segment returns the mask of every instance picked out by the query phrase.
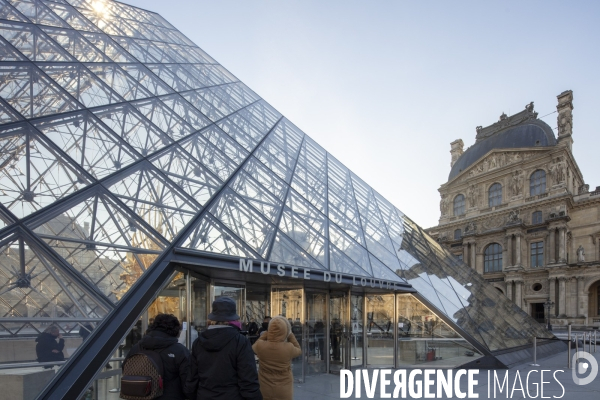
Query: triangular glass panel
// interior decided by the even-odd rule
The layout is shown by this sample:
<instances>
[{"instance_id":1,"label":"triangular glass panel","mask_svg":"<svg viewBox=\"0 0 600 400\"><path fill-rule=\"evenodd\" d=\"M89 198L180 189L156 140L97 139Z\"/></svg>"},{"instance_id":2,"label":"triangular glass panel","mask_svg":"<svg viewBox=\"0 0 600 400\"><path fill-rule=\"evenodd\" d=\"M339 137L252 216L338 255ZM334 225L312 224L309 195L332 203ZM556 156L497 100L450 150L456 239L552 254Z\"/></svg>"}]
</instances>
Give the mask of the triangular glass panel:
<instances>
[{"instance_id":1,"label":"triangular glass panel","mask_svg":"<svg viewBox=\"0 0 600 400\"><path fill-rule=\"evenodd\" d=\"M406 282L403 278L393 271L391 270L375 257L369 253L369 258L371 267L373 272L373 276L384 280L388 280L397 281L405 283Z\"/></svg>"},{"instance_id":2,"label":"triangular glass panel","mask_svg":"<svg viewBox=\"0 0 600 400\"><path fill-rule=\"evenodd\" d=\"M368 253L365 248L361 246L353 240L341 230L333 224L329 224L329 238L331 245L336 247L343 252L358 265L370 274L371 274Z\"/></svg>"},{"instance_id":3,"label":"triangular glass panel","mask_svg":"<svg viewBox=\"0 0 600 400\"><path fill-rule=\"evenodd\" d=\"M326 217L309 203L308 201L291 189L287 197L286 206L309 225L312 229L316 230L319 234L325 237L327 236L326 221Z\"/></svg>"},{"instance_id":4,"label":"triangular glass panel","mask_svg":"<svg viewBox=\"0 0 600 400\"><path fill-rule=\"evenodd\" d=\"M208 107L212 107L218 111L220 115L225 116L230 114L241 108L243 106L236 104L231 104L223 98L212 91L211 88L204 88L202 89L198 89L193 92L198 99L202 104L207 104Z\"/></svg>"},{"instance_id":5,"label":"triangular glass panel","mask_svg":"<svg viewBox=\"0 0 600 400\"><path fill-rule=\"evenodd\" d=\"M301 248L285 235L280 232L277 232L268 261L274 262L278 262L290 265L308 268L309 269L325 269L325 268L304 251Z\"/></svg>"},{"instance_id":6,"label":"triangular glass panel","mask_svg":"<svg viewBox=\"0 0 600 400\"><path fill-rule=\"evenodd\" d=\"M218 83L211 79L212 68L209 66L201 64L196 64L192 65L188 64L157 64L155 68L160 68L157 66L161 65L168 69L187 85L192 89L197 89L208 86L212 86Z\"/></svg>"},{"instance_id":7,"label":"triangular glass panel","mask_svg":"<svg viewBox=\"0 0 600 400\"><path fill-rule=\"evenodd\" d=\"M216 121L226 116L220 112L213 104L205 99L196 91L189 91L184 93L180 94L197 109L210 119L212 121Z\"/></svg>"},{"instance_id":8,"label":"triangular glass panel","mask_svg":"<svg viewBox=\"0 0 600 400\"><path fill-rule=\"evenodd\" d=\"M223 181L226 181L236 169L238 165L228 158L198 133L193 135L189 138L184 140L180 144L187 152L191 154L219 178Z\"/></svg>"},{"instance_id":9,"label":"triangular glass panel","mask_svg":"<svg viewBox=\"0 0 600 400\"><path fill-rule=\"evenodd\" d=\"M180 92L204 86L198 83L198 81L188 74L182 66L178 64L171 65L165 64L147 64L146 67L150 69L152 72L166 83L172 88L178 92ZM172 70L179 71L178 74Z\"/></svg>"},{"instance_id":10,"label":"triangular glass panel","mask_svg":"<svg viewBox=\"0 0 600 400\"><path fill-rule=\"evenodd\" d=\"M85 64L89 70L102 80L122 97L129 101L137 99L151 97L151 93L115 64Z\"/></svg>"},{"instance_id":11,"label":"triangular glass panel","mask_svg":"<svg viewBox=\"0 0 600 400\"><path fill-rule=\"evenodd\" d=\"M0 295L3 300L0 304L0 320L4 325L14 319L13 332L17 325L26 323L22 319L30 318L47 324L56 319L68 319L102 318L107 314L107 310L102 307L88 294L68 280L61 273L61 267L53 264L28 244L23 238L14 235L0 240Z\"/></svg>"},{"instance_id":12,"label":"triangular glass panel","mask_svg":"<svg viewBox=\"0 0 600 400\"><path fill-rule=\"evenodd\" d=\"M23 22L28 22L27 18L18 11L11 6L8 0L0 0L0 19L16 21Z\"/></svg>"},{"instance_id":13,"label":"triangular glass panel","mask_svg":"<svg viewBox=\"0 0 600 400\"><path fill-rule=\"evenodd\" d=\"M173 110L169 109L166 105L156 98L153 98L130 103L135 107L149 120L152 122L165 133L175 140L178 140L191 134L195 130L177 114Z\"/></svg>"},{"instance_id":14,"label":"triangular glass panel","mask_svg":"<svg viewBox=\"0 0 600 400\"><path fill-rule=\"evenodd\" d=\"M153 63L160 62L163 57L159 49L156 49L150 42L144 41L140 41L147 44L146 48L141 46L131 38L121 37L115 37L111 37L124 49L136 59L140 62L145 63Z\"/></svg>"},{"instance_id":15,"label":"triangular glass panel","mask_svg":"<svg viewBox=\"0 0 600 400\"><path fill-rule=\"evenodd\" d=\"M213 124L200 132L202 136L206 139L229 158L238 166L248 156L248 152L238 144L220 129Z\"/></svg>"},{"instance_id":16,"label":"triangular glass panel","mask_svg":"<svg viewBox=\"0 0 600 400\"><path fill-rule=\"evenodd\" d=\"M0 21L0 34L23 54L32 61L63 62L75 61L71 56L38 28L33 25L14 22Z\"/></svg>"},{"instance_id":17,"label":"triangular glass panel","mask_svg":"<svg viewBox=\"0 0 600 400\"><path fill-rule=\"evenodd\" d=\"M114 61L121 63L133 63L138 61L119 46L107 35L101 33L83 32L78 32L81 34L100 51Z\"/></svg>"},{"instance_id":18,"label":"triangular glass panel","mask_svg":"<svg viewBox=\"0 0 600 400\"><path fill-rule=\"evenodd\" d=\"M27 58L25 57L10 44L4 39L0 35L0 58L3 62L6 61L27 61Z\"/></svg>"},{"instance_id":19,"label":"triangular glass panel","mask_svg":"<svg viewBox=\"0 0 600 400\"><path fill-rule=\"evenodd\" d=\"M21 120L22 118L10 105L0 98L0 124L4 124Z\"/></svg>"},{"instance_id":20,"label":"triangular glass panel","mask_svg":"<svg viewBox=\"0 0 600 400\"><path fill-rule=\"evenodd\" d=\"M0 202L20 219L86 186L89 182L81 170L74 166L57 151L42 140L34 130L25 124L18 124L0 130L0 153L5 155L4 167L0 170Z\"/></svg>"},{"instance_id":21,"label":"triangular glass panel","mask_svg":"<svg viewBox=\"0 0 600 400\"><path fill-rule=\"evenodd\" d=\"M274 109L267 103L263 100L261 100L253 103L237 112L245 118L260 131L265 133L272 129L275 124L282 118L282 115Z\"/></svg>"},{"instance_id":22,"label":"triangular glass panel","mask_svg":"<svg viewBox=\"0 0 600 400\"><path fill-rule=\"evenodd\" d=\"M170 179L202 206L213 196L222 184L218 178L199 162L192 157L177 145L175 145L155 156L150 160L156 167L164 172Z\"/></svg>"},{"instance_id":23,"label":"triangular glass panel","mask_svg":"<svg viewBox=\"0 0 600 400\"><path fill-rule=\"evenodd\" d=\"M74 97L87 107L94 107L123 101L124 100L109 87L80 64L39 64L38 66L48 75Z\"/></svg>"},{"instance_id":24,"label":"triangular glass panel","mask_svg":"<svg viewBox=\"0 0 600 400\"><path fill-rule=\"evenodd\" d=\"M326 154L323 149L315 145L313 141L306 137L300 152L294 173L294 177L292 181L291 186L321 212L325 212L327 191L326 158Z\"/></svg>"},{"instance_id":25,"label":"triangular glass panel","mask_svg":"<svg viewBox=\"0 0 600 400\"><path fill-rule=\"evenodd\" d=\"M232 189L270 221L270 222L275 223L279 215L282 205L281 201L267 191L256 181L246 173L242 171L235 176L229 185Z\"/></svg>"},{"instance_id":26,"label":"triangular glass panel","mask_svg":"<svg viewBox=\"0 0 600 400\"><path fill-rule=\"evenodd\" d=\"M163 96L159 98L168 108L174 111L185 121L192 126L193 129L198 130L205 127L211 123L211 121L198 111L189 103L178 94L172 94L174 95Z\"/></svg>"},{"instance_id":27,"label":"triangular glass panel","mask_svg":"<svg viewBox=\"0 0 600 400\"><path fill-rule=\"evenodd\" d=\"M160 63L189 63L192 61L185 57L179 53L168 44L160 42L147 40L133 39L142 47L148 49L153 55Z\"/></svg>"},{"instance_id":28,"label":"triangular glass panel","mask_svg":"<svg viewBox=\"0 0 600 400\"><path fill-rule=\"evenodd\" d=\"M275 196L282 202L284 201L288 189L284 182L272 171L267 168L255 158L250 157L242 169L251 176L267 191Z\"/></svg>"},{"instance_id":29,"label":"triangular glass panel","mask_svg":"<svg viewBox=\"0 0 600 400\"><path fill-rule=\"evenodd\" d=\"M96 7L92 6L92 9L85 9L81 8L77 10L87 19L96 26L102 31L110 35L122 36L125 34L115 27L111 22L113 18L115 18L110 9L110 2L96 2L97 6Z\"/></svg>"},{"instance_id":30,"label":"triangular glass panel","mask_svg":"<svg viewBox=\"0 0 600 400\"><path fill-rule=\"evenodd\" d=\"M30 19L34 24L53 26L64 28L69 26L60 18L39 0L9 0L13 5L16 8L24 15Z\"/></svg>"},{"instance_id":31,"label":"triangular glass panel","mask_svg":"<svg viewBox=\"0 0 600 400\"><path fill-rule=\"evenodd\" d=\"M94 114L105 124L131 146L137 150L142 156L146 156L155 152L171 144L172 139L157 128L133 107L127 103L111 106L99 108L93 110Z\"/></svg>"},{"instance_id":32,"label":"triangular glass panel","mask_svg":"<svg viewBox=\"0 0 600 400\"><path fill-rule=\"evenodd\" d=\"M140 83L153 94L157 96L172 93L173 91L169 86L156 77L153 73L143 66L139 64L120 64L121 68L134 78L135 81Z\"/></svg>"},{"instance_id":33,"label":"triangular glass panel","mask_svg":"<svg viewBox=\"0 0 600 400\"><path fill-rule=\"evenodd\" d=\"M265 141L261 145L259 149L255 153L260 160L275 157L281 164L285 165L286 169L292 171L295 167L299 149L304 134L285 119L282 119L271 132Z\"/></svg>"},{"instance_id":34,"label":"triangular glass panel","mask_svg":"<svg viewBox=\"0 0 600 400\"><path fill-rule=\"evenodd\" d=\"M132 163L137 157L123 142L94 118L92 114L87 111L65 116L55 116L36 121L34 125L49 138L63 151L88 172L98 179L117 171Z\"/></svg>"},{"instance_id":35,"label":"triangular glass panel","mask_svg":"<svg viewBox=\"0 0 600 400\"><path fill-rule=\"evenodd\" d=\"M359 276L371 277L371 275L366 271L353 262L349 257L334 246L331 246L329 255L330 259L330 270L334 272L345 274L349 274Z\"/></svg>"},{"instance_id":36,"label":"triangular glass panel","mask_svg":"<svg viewBox=\"0 0 600 400\"><path fill-rule=\"evenodd\" d=\"M213 217L209 214L205 214L197 225L183 243L182 247L190 248L198 250L221 254L252 258L259 258L259 256L246 244L238 238L233 235L228 229L223 226Z\"/></svg>"},{"instance_id":37,"label":"triangular glass panel","mask_svg":"<svg viewBox=\"0 0 600 400\"><path fill-rule=\"evenodd\" d=\"M380 211L386 225L389 236L396 250L401 246L403 238L404 229L404 225L394 206L378 194L375 193L378 208Z\"/></svg>"},{"instance_id":38,"label":"triangular glass panel","mask_svg":"<svg viewBox=\"0 0 600 400\"><path fill-rule=\"evenodd\" d=\"M79 108L78 104L65 92L55 83L33 65L24 63L12 64L7 62L0 65L0 96L22 115L27 118L37 117L50 114L72 111Z\"/></svg>"},{"instance_id":39,"label":"triangular glass panel","mask_svg":"<svg viewBox=\"0 0 600 400\"><path fill-rule=\"evenodd\" d=\"M57 15L74 29L93 32L97 32L99 30L95 26L86 19L74 8L67 3L61 4L54 2L47 2L46 5Z\"/></svg>"},{"instance_id":40,"label":"triangular glass panel","mask_svg":"<svg viewBox=\"0 0 600 400\"><path fill-rule=\"evenodd\" d=\"M296 213L292 212L289 208L285 207L279 223L279 230L285 234L307 253L309 254L322 265L327 269L327 250L326 239L315 230L306 222L300 218Z\"/></svg>"},{"instance_id":41,"label":"triangular glass panel","mask_svg":"<svg viewBox=\"0 0 600 400\"><path fill-rule=\"evenodd\" d=\"M154 227L160 234L168 240L172 240L200 209L200 205L179 190L175 184L158 173L150 164L143 163L128 171L126 176L110 179L104 183L111 193L118 197L134 212L150 225Z\"/></svg>"},{"instance_id":42,"label":"triangular glass panel","mask_svg":"<svg viewBox=\"0 0 600 400\"><path fill-rule=\"evenodd\" d=\"M254 149L259 141L266 135L267 131L260 130L252 125L249 121L242 117L238 112L218 122L217 125L247 150L250 151Z\"/></svg>"},{"instance_id":43,"label":"triangular glass panel","mask_svg":"<svg viewBox=\"0 0 600 400\"><path fill-rule=\"evenodd\" d=\"M48 214L31 226L36 234L55 250L78 271L113 301L119 300L146 270L164 249L166 245L156 232L138 222L137 217L125 208L115 203L104 194L98 194L75 204L71 204L61 213Z\"/></svg>"},{"instance_id":44,"label":"triangular glass panel","mask_svg":"<svg viewBox=\"0 0 600 400\"><path fill-rule=\"evenodd\" d=\"M209 209L210 213L246 244L263 257L265 256L271 239L275 232L275 227L271 223L252 208L230 189L225 188L219 197Z\"/></svg>"},{"instance_id":45,"label":"triangular glass panel","mask_svg":"<svg viewBox=\"0 0 600 400\"><path fill-rule=\"evenodd\" d=\"M42 27L43 31L72 55L81 62L110 62L110 59L103 54L98 50L76 31L68 29L63 29L47 27Z\"/></svg>"}]
</instances>

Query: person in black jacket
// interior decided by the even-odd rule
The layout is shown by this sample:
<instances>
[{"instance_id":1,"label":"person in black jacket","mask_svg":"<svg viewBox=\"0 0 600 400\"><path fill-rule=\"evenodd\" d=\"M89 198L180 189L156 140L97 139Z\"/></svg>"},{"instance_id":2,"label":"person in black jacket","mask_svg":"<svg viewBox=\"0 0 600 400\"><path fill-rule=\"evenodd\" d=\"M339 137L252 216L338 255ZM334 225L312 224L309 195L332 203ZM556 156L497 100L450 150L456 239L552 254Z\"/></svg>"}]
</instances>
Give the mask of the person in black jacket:
<instances>
[{"instance_id":1,"label":"person in black jacket","mask_svg":"<svg viewBox=\"0 0 600 400\"><path fill-rule=\"evenodd\" d=\"M174 315L168 314L158 314L148 328L147 332L138 343L133 346L128 354L128 358L133 355L139 352L140 348L147 350L153 351L159 354L163 363L164 374L163 379L164 384L163 395L155 399L158 400L178 400L187 398L184 390L189 370L190 354L187 348L178 342L178 337L182 328L180 322ZM126 364L127 358L122 363Z\"/></svg>"},{"instance_id":2,"label":"person in black jacket","mask_svg":"<svg viewBox=\"0 0 600 400\"><path fill-rule=\"evenodd\" d=\"M220 297L213 302L212 311L208 316L209 322L208 329L201 333L198 338L193 344L190 364L191 368L186 387L186 391L191 400L195 394L197 400L262 400L254 356L249 339L240 333L239 317L236 312L236 304L233 299L226 297Z\"/></svg>"},{"instance_id":3,"label":"person in black jacket","mask_svg":"<svg viewBox=\"0 0 600 400\"><path fill-rule=\"evenodd\" d=\"M51 325L36 338L36 353L38 362L64 361L65 360L63 351L65 343L59 329L56 325ZM46 370L54 366L43 366ZM56 339L59 339L57 343Z\"/></svg>"}]
</instances>

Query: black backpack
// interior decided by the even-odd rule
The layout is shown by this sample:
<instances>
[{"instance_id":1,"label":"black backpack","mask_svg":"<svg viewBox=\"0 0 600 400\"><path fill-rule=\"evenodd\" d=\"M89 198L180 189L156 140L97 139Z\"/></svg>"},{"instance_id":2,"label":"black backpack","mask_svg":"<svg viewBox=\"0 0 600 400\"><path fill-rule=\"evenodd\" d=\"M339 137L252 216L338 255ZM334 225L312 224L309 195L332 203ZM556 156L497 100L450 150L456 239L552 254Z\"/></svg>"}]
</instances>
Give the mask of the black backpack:
<instances>
[{"instance_id":1,"label":"black backpack","mask_svg":"<svg viewBox=\"0 0 600 400\"><path fill-rule=\"evenodd\" d=\"M121 385L120 398L131 400L150 400L162 396L163 392L163 383L164 369L162 360L158 352L147 350L140 347L139 350L132 355L128 355L123 364L123 375L121 379Z\"/></svg>"}]
</instances>

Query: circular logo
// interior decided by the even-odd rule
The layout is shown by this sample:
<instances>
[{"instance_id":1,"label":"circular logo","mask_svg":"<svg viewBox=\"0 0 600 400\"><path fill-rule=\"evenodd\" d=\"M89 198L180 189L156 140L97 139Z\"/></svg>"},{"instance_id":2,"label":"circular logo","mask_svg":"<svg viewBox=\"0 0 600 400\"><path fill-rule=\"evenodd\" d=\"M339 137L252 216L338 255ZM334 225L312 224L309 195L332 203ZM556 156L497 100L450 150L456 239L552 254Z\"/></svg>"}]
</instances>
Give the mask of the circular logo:
<instances>
[{"instance_id":1,"label":"circular logo","mask_svg":"<svg viewBox=\"0 0 600 400\"><path fill-rule=\"evenodd\" d=\"M598 373L598 363L594 357L587 352L583 351L579 351L574 353L572 357L572 376L575 384L580 385L586 385L592 382L596 377ZM590 368L591 365L591 371L586 378L579 378L577 374L582 375L586 373ZM589 362L580 361L579 363L576 362L580 359L584 359Z\"/></svg>"}]
</instances>

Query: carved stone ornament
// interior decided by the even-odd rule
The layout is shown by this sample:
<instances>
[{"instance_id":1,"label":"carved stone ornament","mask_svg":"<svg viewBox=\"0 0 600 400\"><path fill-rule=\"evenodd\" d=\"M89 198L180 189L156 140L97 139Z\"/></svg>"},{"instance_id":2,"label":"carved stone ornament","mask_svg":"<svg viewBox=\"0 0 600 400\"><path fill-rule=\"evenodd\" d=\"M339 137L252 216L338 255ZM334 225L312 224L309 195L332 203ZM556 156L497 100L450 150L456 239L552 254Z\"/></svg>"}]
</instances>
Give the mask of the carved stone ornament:
<instances>
[{"instance_id":1,"label":"carved stone ornament","mask_svg":"<svg viewBox=\"0 0 600 400\"><path fill-rule=\"evenodd\" d=\"M491 230L499 228L505 224L505 220L504 216L502 216L498 215L490 218L486 218L483 222L482 224L483 228L487 230Z\"/></svg>"},{"instance_id":2,"label":"carved stone ornament","mask_svg":"<svg viewBox=\"0 0 600 400\"><path fill-rule=\"evenodd\" d=\"M564 92L557 96L558 100L557 110L558 112L557 120L558 126L558 136L560 137L570 135L572 134L573 118L572 114L573 104L572 105L573 97L573 92L569 90Z\"/></svg>"},{"instance_id":3,"label":"carved stone ornament","mask_svg":"<svg viewBox=\"0 0 600 400\"><path fill-rule=\"evenodd\" d=\"M512 176L509 184L510 192L513 197L516 197L521 195L523 191L523 182L524 180L523 175L521 171L515 171Z\"/></svg>"},{"instance_id":4,"label":"carved stone ornament","mask_svg":"<svg viewBox=\"0 0 600 400\"><path fill-rule=\"evenodd\" d=\"M442 216L447 215L448 211L449 200L447 195L443 194L441 195L440 208L441 214Z\"/></svg>"},{"instance_id":5,"label":"carved stone ornament","mask_svg":"<svg viewBox=\"0 0 600 400\"><path fill-rule=\"evenodd\" d=\"M464 231L466 235L467 234L476 233L476 224L472 221L470 221L465 227Z\"/></svg>"},{"instance_id":6,"label":"carved stone ornament","mask_svg":"<svg viewBox=\"0 0 600 400\"><path fill-rule=\"evenodd\" d=\"M521 217L520 219L520 214L519 210L512 210L514 211L510 211L509 216L508 214L507 224L517 224L522 222Z\"/></svg>"},{"instance_id":7,"label":"carved stone ornament","mask_svg":"<svg viewBox=\"0 0 600 400\"><path fill-rule=\"evenodd\" d=\"M530 159L540 153L538 152L504 152L500 153L494 153L485 158L480 162L474 165L466 176L462 178L463 181L492 170Z\"/></svg>"},{"instance_id":8,"label":"carved stone ornament","mask_svg":"<svg viewBox=\"0 0 600 400\"><path fill-rule=\"evenodd\" d=\"M584 249L582 245L581 244L577 250L577 261L580 262L585 262L585 253Z\"/></svg>"},{"instance_id":9,"label":"carved stone ornament","mask_svg":"<svg viewBox=\"0 0 600 400\"><path fill-rule=\"evenodd\" d=\"M471 208L473 208L477 206L479 198L479 192L476 186L475 185L471 185L468 190L467 195L470 209Z\"/></svg>"}]
</instances>

